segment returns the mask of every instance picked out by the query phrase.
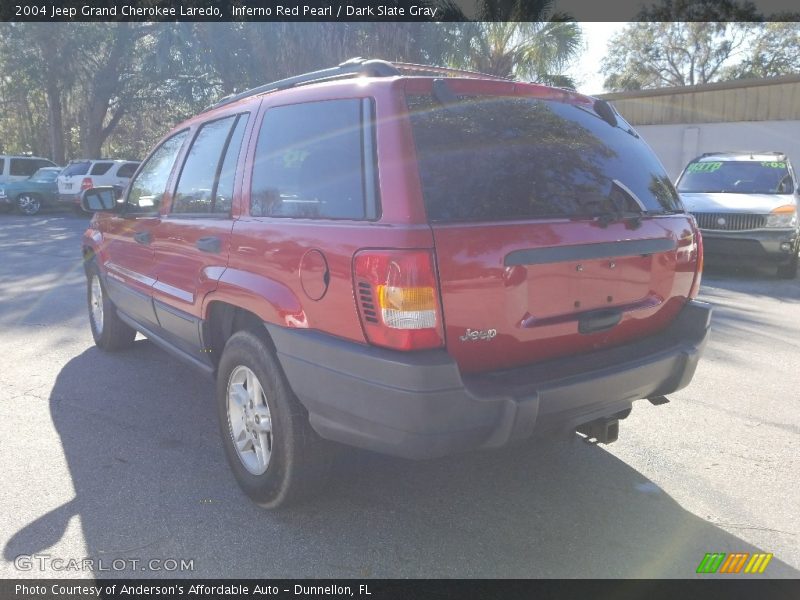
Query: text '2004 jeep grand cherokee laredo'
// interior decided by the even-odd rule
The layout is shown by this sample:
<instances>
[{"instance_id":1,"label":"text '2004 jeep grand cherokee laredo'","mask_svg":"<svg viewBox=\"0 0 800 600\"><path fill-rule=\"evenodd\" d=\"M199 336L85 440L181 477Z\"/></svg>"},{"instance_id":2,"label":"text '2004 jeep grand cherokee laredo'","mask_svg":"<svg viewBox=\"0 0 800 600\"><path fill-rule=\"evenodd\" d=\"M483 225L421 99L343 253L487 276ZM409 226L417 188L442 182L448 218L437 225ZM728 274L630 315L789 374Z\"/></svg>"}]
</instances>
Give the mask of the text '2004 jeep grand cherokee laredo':
<instances>
[{"instance_id":1,"label":"text '2004 jeep grand cherokee laredo'","mask_svg":"<svg viewBox=\"0 0 800 600\"><path fill-rule=\"evenodd\" d=\"M626 417L634 400L646 398L658 403L690 381L709 330L710 307L697 301L702 255L700 235L657 159L636 133L605 103L564 90L469 75L442 79L436 68L421 68L425 76L403 76L415 66L355 60L331 69L274 83L226 100L174 129L144 161L119 203L109 187L84 192L84 209L97 211L84 239L91 330L99 347L111 350L132 344L136 331L216 377L220 423L227 457L241 487L262 506L276 507L321 485L332 454L328 440L410 458L434 457L472 448L501 446L542 431L580 430L604 443L616 439L617 419Z\"/></svg>"}]
</instances>

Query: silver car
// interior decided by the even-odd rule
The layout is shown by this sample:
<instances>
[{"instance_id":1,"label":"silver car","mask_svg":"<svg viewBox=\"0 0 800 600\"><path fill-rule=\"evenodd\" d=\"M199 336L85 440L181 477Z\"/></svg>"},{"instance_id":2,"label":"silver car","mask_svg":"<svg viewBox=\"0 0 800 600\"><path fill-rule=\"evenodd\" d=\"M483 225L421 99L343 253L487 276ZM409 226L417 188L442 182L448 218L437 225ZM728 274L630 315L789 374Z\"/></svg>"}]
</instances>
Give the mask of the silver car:
<instances>
[{"instance_id":1,"label":"silver car","mask_svg":"<svg viewBox=\"0 0 800 600\"><path fill-rule=\"evenodd\" d=\"M798 269L798 253L800 249L800 225L797 212L800 196L797 179L787 156L779 152L722 152L704 154L689 163L679 177L677 187L686 208L696 219L703 235L705 255L711 260L722 258L743 262L770 262L776 264L778 277L790 279L796 276Z\"/></svg>"}]
</instances>

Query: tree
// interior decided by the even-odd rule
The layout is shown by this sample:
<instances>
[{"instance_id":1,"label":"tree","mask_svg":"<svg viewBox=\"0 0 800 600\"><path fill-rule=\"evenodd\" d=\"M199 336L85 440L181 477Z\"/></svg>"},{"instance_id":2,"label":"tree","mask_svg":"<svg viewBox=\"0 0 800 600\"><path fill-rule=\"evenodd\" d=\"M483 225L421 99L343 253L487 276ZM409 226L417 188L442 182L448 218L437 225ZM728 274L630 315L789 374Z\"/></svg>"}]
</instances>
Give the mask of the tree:
<instances>
[{"instance_id":1,"label":"tree","mask_svg":"<svg viewBox=\"0 0 800 600\"><path fill-rule=\"evenodd\" d=\"M725 64L742 49L751 26L744 23L714 22L637 22L629 24L608 43L608 55L603 60L601 70L606 77L605 88L612 90L644 89L671 86L686 86L707 83L718 80Z\"/></svg>"},{"instance_id":2,"label":"tree","mask_svg":"<svg viewBox=\"0 0 800 600\"><path fill-rule=\"evenodd\" d=\"M460 66L493 75L531 80L547 84L574 88L574 82L562 73L569 63L575 58L581 47L582 32L576 23L563 21L536 21L532 22L502 22L480 23L466 30L469 37L469 51L461 60L455 59Z\"/></svg>"},{"instance_id":3,"label":"tree","mask_svg":"<svg viewBox=\"0 0 800 600\"><path fill-rule=\"evenodd\" d=\"M73 56L77 48L77 33L75 24L28 23L22 24L6 24L5 35L0 36L0 56L5 57L3 70L7 76L4 84L19 93L37 96L37 92L43 93L47 111L47 133L49 149L46 153L39 148L30 148L38 153L48 154L56 163L63 164L65 157L63 103L65 91L72 85L75 77ZM28 141L35 137L34 132L28 132Z\"/></svg>"},{"instance_id":4,"label":"tree","mask_svg":"<svg viewBox=\"0 0 800 600\"><path fill-rule=\"evenodd\" d=\"M606 77L605 87L610 90L623 90L692 85L736 78L776 76L800 71L800 26L795 22L781 22L763 23L763 17L751 2L730 0L663 0L659 4L641 11L637 22L631 23L611 40L601 70ZM770 16L796 22L798 13Z\"/></svg>"},{"instance_id":5,"label":"tree","mask_svg":"<svg viewBox=\"0 0 800 600\"><path fill-rule=\"evenodd\" d=\"M772 22L758 25L755 31L754 39L750 43L744 59L738 64L725 70L722 76L725 79L760 78L800 73L800 22Z\"/></svg>"}]
</instances>

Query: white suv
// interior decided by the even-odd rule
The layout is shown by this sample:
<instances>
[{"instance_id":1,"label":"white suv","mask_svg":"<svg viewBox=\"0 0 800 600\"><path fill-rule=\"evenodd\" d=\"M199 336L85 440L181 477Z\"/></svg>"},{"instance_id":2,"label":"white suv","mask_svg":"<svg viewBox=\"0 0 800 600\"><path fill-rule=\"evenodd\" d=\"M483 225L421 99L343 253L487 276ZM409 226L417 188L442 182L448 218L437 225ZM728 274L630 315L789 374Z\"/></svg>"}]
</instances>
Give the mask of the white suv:
<instances>
[{"instance_id":1,"label":"white suv","mask_svg":"<svg viewBox=\"0 0 800 600\"><path fill-rule=\"evenodd\" d=\"M46 167L56 167L59 166L47 159L39 157L30 156L8 155L0 155L0 184L27 179L35 173L38 169Z\"/></svg>"},{"instance_id":2,"label":"white suv","mask_svg":"<svg viewBox=\"0 0 800 600\"><path fill-rule=\"evenodd\" d=\"M71 161L64 169L57 178L59 203L72 204L76 210L80 208L80 196L83 191L90 188L102 186L117 186L123 188L127 185L140 163L136 161L121 160L85 159Z\"/></svg>"}]
</instances>

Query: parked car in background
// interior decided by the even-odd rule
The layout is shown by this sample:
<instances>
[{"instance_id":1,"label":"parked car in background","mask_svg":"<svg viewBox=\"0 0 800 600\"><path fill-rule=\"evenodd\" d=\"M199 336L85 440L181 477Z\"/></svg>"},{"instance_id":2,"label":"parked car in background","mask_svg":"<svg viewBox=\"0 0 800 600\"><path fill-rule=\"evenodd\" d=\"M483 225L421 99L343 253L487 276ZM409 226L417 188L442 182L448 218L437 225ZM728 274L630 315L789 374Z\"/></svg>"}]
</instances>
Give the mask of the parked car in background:
<instances>
[{"instance_id":1,"label":"parked car in background","mask_svg":"<svg viewBox=\"0 0 800 600\"><path fill-rule=\"evenodd\" d=\"M410 458L435 457L479 447L497 447L547 432L580 433L603 444L616 441L619 422L639 398L658 404L690 382L708 335L711 307L695 300L701 280L702 240L668 176L650 148L607 103L574 92L433 67L454 77L402 76L427 69L356 58L337 67L269 84L223 101L174 129L153 149L119 203L111 186L85 190L83 209L97 211L83 239L89 323L96 345L110 351L132 346L137 331L217 380L217 406L226 456L241 487L262 506L277 507L324 485L336 442Z\"/></svg>"},{"instance_id":2,"label":"parked car in background","mask_svg":"<svg viewBox=\"0 0 800 600\"><path fill-rule=\"evenodd\" d=\"M741 262L777 263L777 275L782 278L794 279L798 270L798 253L800 249L800 224L797 213L800 192L796 175L787 156L780 152L720 152L705 154L691 161L679 177L677 186L687 210L693 214L702 232L705 252L709 259L726 259Z\"/></svg>"},{"instance_id":3,"label":"parked car in background","mask_svg":"<svg viewBox=\"0 0 800 600\"><path fill-rule=\"evenodd\" d=\"M81 192L94 187L107 186L126 187L139 165L139 161L100 159L93 160L84 159L72 161L67 165L57 179L58 187L59 202L80 210L80 200Z\"/></svg>"},{"instance_id":4,"label":"parked car in background","mask_svg":"<svg viewBox=\"0 0 800 600\"><path fill-rule=\"evenodd\" d=\"M19 155L0 155L0 184L16 181L28 179L38 170L45 167L58 167L55 163L47 159L39 157Z\"/></svg>"},{"instance_id":5,"label":"parked car in background","mask_svg":"<svg viewBox=\"0 0 800 600\"><path fill-rule=\"evenodd\" d=\"M45 167L39 169L30 177L23 180L0 184L0 206L9 209L16 207L23 215L36 215L43 206L53 206L57 204L58 191L56 179L61 170L61 167Z\"/></svg>"}]
</instances>

